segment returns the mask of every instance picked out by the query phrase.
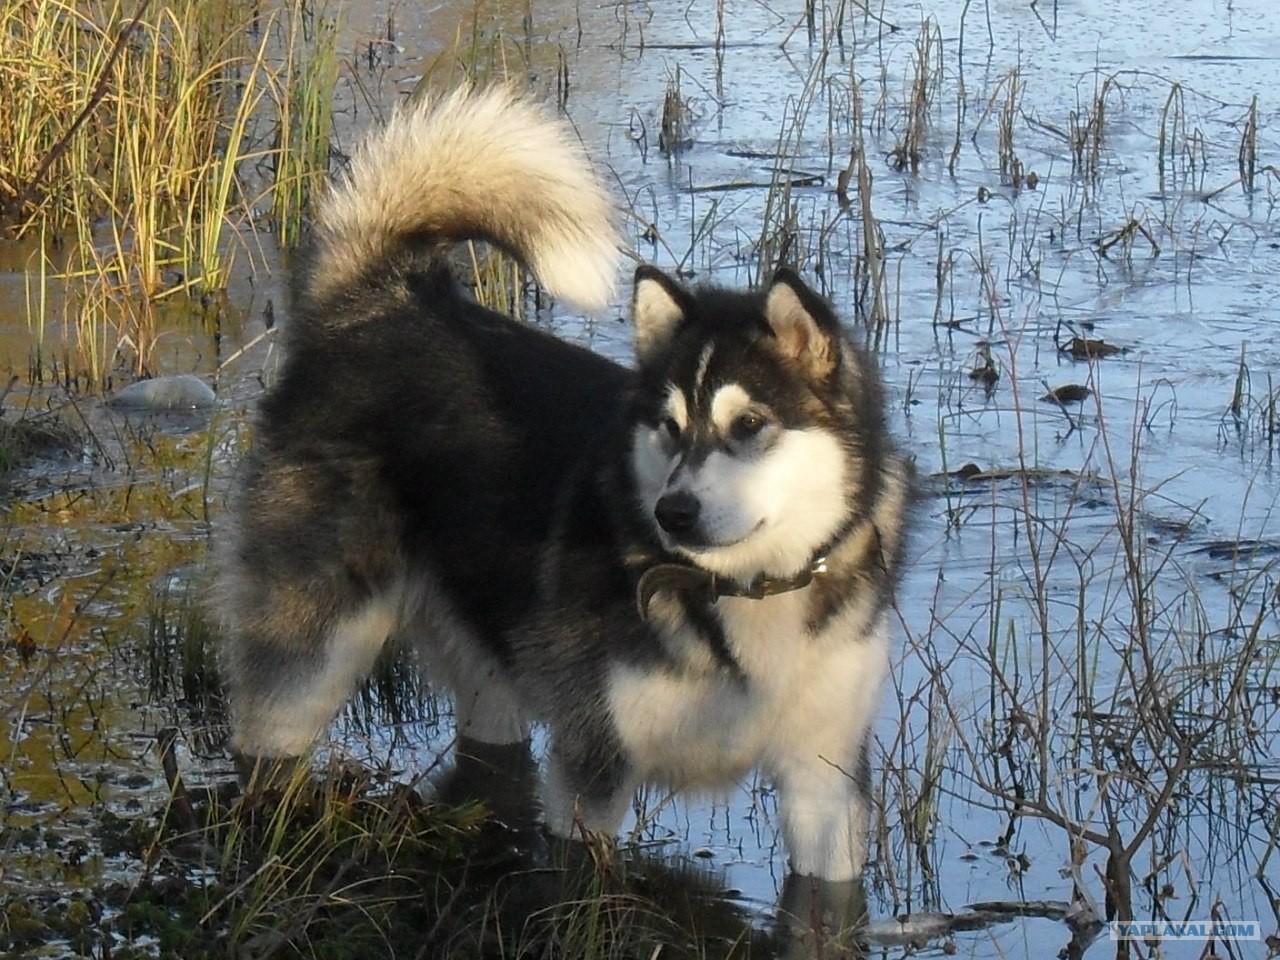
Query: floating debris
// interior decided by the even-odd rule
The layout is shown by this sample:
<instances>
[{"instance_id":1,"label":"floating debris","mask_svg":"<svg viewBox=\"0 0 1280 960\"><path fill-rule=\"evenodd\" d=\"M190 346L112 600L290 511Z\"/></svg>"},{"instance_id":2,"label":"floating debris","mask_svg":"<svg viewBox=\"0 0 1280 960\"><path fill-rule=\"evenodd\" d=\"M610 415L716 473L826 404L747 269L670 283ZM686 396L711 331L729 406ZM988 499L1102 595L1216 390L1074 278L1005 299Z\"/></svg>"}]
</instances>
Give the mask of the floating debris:
<instances>
[{"instance_id":1,"label":"floating debris","mask_svg":"<svg viewBox=\"0 0 1280 960\"><path fill-rule=\"evenodd\" d=\"M975 463L969 462L946 475L964 481L985 476L984 470Z\"/></svg>"},{"instance_id":2,"label":"floating debris","mask_svg":"<svg viewBox=\"0 0 1280 960\"><path fill-rule=\"evenodd\" d=\"M980 344L977 363L969 372L969 379L982 384L989 398L1000 378L1000 372L991 354L989 344Z\"/></svg>"},{"instance_id":3,"label":"floating debris","mask_svg":"<svg viewBox=\"0 0 1280 960\"><path fill-rule=\"evenodd\" d=\"M1044 402L1050 402L1062 405L1072 403L1081 403L1093 393L1088 387L1078 384L1066 384L1052 389L1038 399Z\"/></svg>"},{"instance_id":4,"label":"floating debris","mask_svg":"<svg viewBox=\"0 0 1280 960\"><path fill-rule=\"evenodd\" d=\"M1069 355L1076 360L1100 359L1121 354L1128 353L1128 348L1109 343L1102 339L1092 338L1073 337L1068 343L1061 346L1059 351Z\"/></svg>"},{"instance_id":5,"label":"floating debris","mask_svg":"<svg viewBox=\"0 0 1280 960\"><path fill-rule=\"evenodd\" d=\"M1280 556L1280 543L1254 539L1241 539L1239 540L1217 540L1196 548L1191 553L1207 556L1211 559L1232 561L1268 557Z\"/></svg>"},{"instance_id":6,"label":"floating debris","mask_svg":"<svg viewBox=\"0 0 1280 960\"><path fill-rule=\"evenodd\" d=\"M0 449L4 455L0 471L35 457L57 456L76 453L83 447L85 440L78 431L65 421L59 412L24 413L14 420L5 419L0 412Z\"/></svg>"}]
</instances>

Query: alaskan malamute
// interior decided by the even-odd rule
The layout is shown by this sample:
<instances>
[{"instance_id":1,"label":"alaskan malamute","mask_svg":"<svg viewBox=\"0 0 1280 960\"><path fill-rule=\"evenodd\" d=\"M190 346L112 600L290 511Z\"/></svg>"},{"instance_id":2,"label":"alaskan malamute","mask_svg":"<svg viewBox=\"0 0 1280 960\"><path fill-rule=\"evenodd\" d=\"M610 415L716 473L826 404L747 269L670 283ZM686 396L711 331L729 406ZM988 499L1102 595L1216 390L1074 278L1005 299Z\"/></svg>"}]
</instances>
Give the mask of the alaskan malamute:
<instances>
[{"instance_id":1,"label":"alaskan malamute","mask_svg":"<svg viewBox=\"0 0 1280 960\"><path fill-rule=\"evenodd\" d=\"M490 241L528 265L551 294L592 309L607 306L619 252L609 202L567 126L501 89L406 107L367 144L319 211L316 253L286 326L286 361L264 400L221 552L218 605L227 632L221 656L234 716L234 748L243 759L299 756L322 734L390 636L411 636L429 677L452 690L460 736L488 743L519 743L535 721L550 731L545 817L553 832L616 831L638 784L654 781L674 788L723 786L759 766L776 785L792 868L801 874L846 881L862 872L869 805L868 733L887 663L889 606L901 555L909 482L904 462L887 438L877 369L844 335L830 307L787 269L756 293L684 286L651 266L637 270L633 295L634 371L478 305L457 285L446 260L448 245L471 237Z\"/></svg>"}]
</instances>

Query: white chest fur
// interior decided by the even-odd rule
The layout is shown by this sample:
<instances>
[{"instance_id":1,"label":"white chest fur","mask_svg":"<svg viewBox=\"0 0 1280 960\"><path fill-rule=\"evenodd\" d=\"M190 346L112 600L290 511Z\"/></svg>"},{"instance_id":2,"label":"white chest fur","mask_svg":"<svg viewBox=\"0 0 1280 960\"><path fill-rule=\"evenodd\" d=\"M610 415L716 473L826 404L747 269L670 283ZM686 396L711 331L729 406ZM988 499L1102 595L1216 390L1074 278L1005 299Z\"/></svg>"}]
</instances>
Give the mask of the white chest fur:
<instances>
[{"instance_id":1,"label":"white chest fur","mask_svg":"<svg viewBox=\"0 0 1280 960\"><path fill-rule=\"evenodd\" d=\"M756 765L775 777L823 764L853 771L864 732L876 708L876 695L887 666L887 633L884 623L871 623L870 608L854 602L830 619L820 633L810 634L806 626L810 608L807 589L763 599L724 598L717 602L729 652L741 671L736 674L707 655L696 655L706 642L683 625L668 637L669 648L687 653L681 666L656 669L616 666L610 675L609 700L618 734L637 776L679 788L716 786L739 778Z\"/></svg>"}]
</instances>

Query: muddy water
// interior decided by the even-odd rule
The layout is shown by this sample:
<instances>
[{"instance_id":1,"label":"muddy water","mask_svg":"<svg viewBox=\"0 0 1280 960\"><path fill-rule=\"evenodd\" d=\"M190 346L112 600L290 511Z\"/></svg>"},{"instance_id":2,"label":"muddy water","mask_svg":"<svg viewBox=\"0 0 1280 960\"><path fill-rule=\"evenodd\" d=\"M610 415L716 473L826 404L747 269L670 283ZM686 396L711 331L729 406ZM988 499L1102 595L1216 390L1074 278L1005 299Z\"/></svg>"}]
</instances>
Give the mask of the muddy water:
<instances>
[{"instance_id":1,"label":"muddy water","mask_svg":"<svg viewBox=\"0 0 1280 960\"><path fill-rule=\"evenodd\" d=\"M529 74L550 99L558 96L614 183L636 255L701 279L742 285L761 276L759 248L789 218L788 255L856 322L870 315L860 203L843 209L835 188L857 135L865 139L883 259L886 323L874 336L891 391L891 418L924 478L912 570L900 594L902 650L879 726L877 790L883 804L867 886L874 917L966 912L972 903L1031 904L967 931L935 931L930 942L986 957L1056 954L1072 937L1061 910L1103 909L1105 856L1081 832L1152 833L1133 850L1135 916L1207 917L1212 908L1277 929L1265 885L1280 886L1275 815L1280 762L1274 556L1280 338L1273 330L1280 248L1274 203L1280 186L1275 61L1280 12L1259 1L882 4L870 18L830 5L809 24L799 15L744 0L721 5L532 5L472 12L471 4L410 4L360 6L346 15L354 79L340 83L341 145L425 74L447 75L434 58L460 37L482 62ZM225 770L199 705L184 699L180 675L155 686L145 624L159 602L180 606L242 440L241 419L273 360L260 345L222 371L223 408L207 423L127 425L86 403L97 442L74 460L20 481L6 527L9 643L4 647L7 816L36 830L90 841L102 812L138 813L162 794L146 744L159 724L180 725L192 771ZM785 871L766 784L705 803L662 805L639 832L650 841L700 854L753 909L768 912ZM428 763L449 733L425 724L373 739L338 725L338 750ZM27 836L31 855L11 841L6 881L25 884L74 883L86 869ZM610 318L544 317L558 331L624 360L628 349L622 302ZM3 283L8 366L25 371L23 278L13 273ZM663 94L677 81L688 111L678 155L659 149ZM207 374L235 345L201 351L199 328L172 363ZM245 285L243 341L261 332L260 310L274 280ZM1241 141L1257 95L1257 166L1252 188L1241 182ZM1177 731L1202 731L1190 768L1168 773ZM927 57L925 120L911 149L909 106ZM1242 658L1240 709L1210 723ZM1073 359L1073 337L1120 348L1102 359ZM1084 401L1046 402L1041 396L1064 385L1088 388ZM1169 956L1198 956L1201 945L1177 944ZM1105 932L1089 956L1111 952Z\"/></svg>"}]
</instances>

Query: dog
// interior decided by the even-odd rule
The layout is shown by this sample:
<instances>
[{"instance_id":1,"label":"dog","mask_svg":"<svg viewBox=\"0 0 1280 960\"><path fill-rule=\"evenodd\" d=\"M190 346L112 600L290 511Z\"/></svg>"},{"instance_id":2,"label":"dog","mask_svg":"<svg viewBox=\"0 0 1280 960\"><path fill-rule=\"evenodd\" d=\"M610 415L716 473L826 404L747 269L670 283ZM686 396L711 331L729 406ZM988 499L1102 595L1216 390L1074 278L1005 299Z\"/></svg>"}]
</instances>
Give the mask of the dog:
<instances>
[{"instance_id":1,"label":"dog","mask_svg":"<svg viewBox=\"0 0 1280 960\"><path fill-rule=\"evenodd\" d=\"M448 249L462 240L484 239L526 265L552 295L596 311L608 305L620 250L610 202L569 127L506 89L458 93L403 108L363 148L318 211L314 254L285 327L285 360L264 397L220 545L217 599L225 637L220 649L237 756L254 763L306 754L392 637L410 637L430 680L452 691L460 743L519 744L539 722L550 734L542 805L550 832L569 837L579 828L616 833L639 784L695 789L724 787L759 767L775 783L791 867L796 873L839 882L862 874L870 809L869 733L888 663L890 613L911 496L910 468L887 434L882 389L875 363L845 335L831 307L788 268L755 291L689 287L653 266L638 267L632 293L635 367L627 367L476 304L450 270Z\"/></svg>"}]
</instances>

